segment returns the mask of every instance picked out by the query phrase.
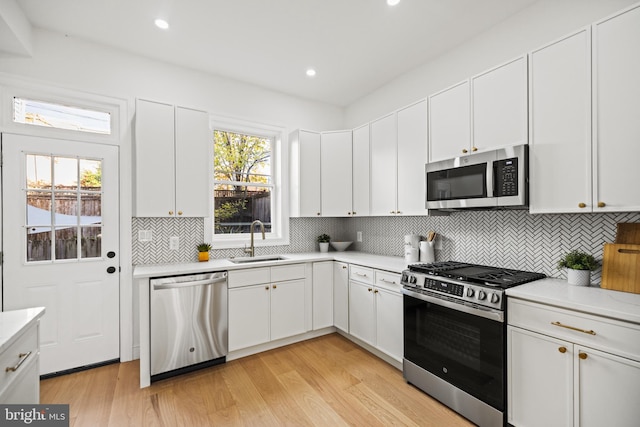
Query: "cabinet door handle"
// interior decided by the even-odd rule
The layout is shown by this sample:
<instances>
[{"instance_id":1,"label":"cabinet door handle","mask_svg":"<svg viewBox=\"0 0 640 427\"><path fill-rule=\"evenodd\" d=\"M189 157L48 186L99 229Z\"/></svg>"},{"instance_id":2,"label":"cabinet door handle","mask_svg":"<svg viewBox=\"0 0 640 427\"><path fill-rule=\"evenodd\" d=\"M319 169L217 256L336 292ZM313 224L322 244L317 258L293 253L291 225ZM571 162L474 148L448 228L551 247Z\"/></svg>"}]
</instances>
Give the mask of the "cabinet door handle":
<instances>
[{"instance_id":1,"label":"cabinet door handle","mask_svg":"<svg viewBox=\"0 0 640 427\"><path fill-rule=\"evenodd\" d=\"M586 360L588 356L586 353L580 352L579 354L579 358L583 360Z\"/></svg>"},{"instance_id":2,"label":"cabinet door handle","mask_svg":"<svg viewBox=\"0 0 640 427\"><path fill-rule=\"evenodd\" d=\"M463 149L462 152L464 154L468 153L468 150L467 149Z\"/></svg>"},{"instance_id":3,"label":"cabinet door handle","mask_svg":"<svg viewBox=\"0 0 640 427\"><path fill-rule=\"evenodd\" d=\"M587 330L567 325L565 325L560 322L556 321L557 322L551 322L552 325L572 330L592 335L596 335L595 331L591 330Z\"/></svg>"},{"instance_id":4,"label":"cabinet door handle","mask_svg":"<svg viewBox=\"0 0 640 427\"><path fill-rule=\"evenodd\" d=\"M269 290L270 289L269 286L265 286L265 290Z\"/></svg>"},{"instance_id":5,"label":"cabinet door handle","mask_svg":"<svg viewBox=\"0 0 640 427\"><path fill-rule=\"evenodd\" d=\"M178 215L182 215L184 213L182 211L178 211Z\"/></svg>"},{"instance_id":6,"label":"cabinet door handle","mask_svg":"<svg viewBox=\"0 0 640 427\"><path fill-rule=\"evenodd\" d=\"M580 208L586 208L587 205L584 203L579 203L578 206Z\"/></svg>"},{"instance_id":7,"label":"cabinet door handle","mask_svg":"<svg viewBox=\"0 0 640 427\"><path fill-rule=\"evenodd\" d=\"M277 287L277 285L273 285L273 289L276 289Z\"/></svg>"},{"instance_id":8,"label":"cabinet door handle","mask_svg":"<svg viewBox=\"0 0 640 427\"><path fill-rule=\"evenodd\" d=\"M30 351L26 353L20 353L19 356L20 359L16 365L12 367L6 367L5 372L13 372L17 371L20 367L27 359L31 354L32 352Z\"/></svg>"},{"instance_id":9,"label":"cabinet door handle","mask_svg":"<svg viewBox=\"0 0 640 427\"><path fill-rule=\"evenodd\" d=\"M170 214L168 215L172 215L175 213L172 211L167 212Z\"/></svg>"},{"instance_id":10,"label":"cabinet door handle","mask_svg":"<svg viewBox=\"0 0 640 427\"><path fill-rule=\"evenodd\" d=\"M342 269L347 269L347 266L344 266L343 264Z\"/></svg>"},{"instance_id":11,"label":"cabinet door handle","mask_svg":"<svg viewBox=\"0 0 640 427\"><path fill-rule=\"evenodd\" d=\"M560 346L558 350L560 353L564 353L562 354L566 353L567 349L566 347L562 346L561 347Z\"/></svg>"},{"instance_id":12,"label":"cabinet door handle","mask_svg":"<svg viewBox=\"0 0 640 427\"><path fill-rule=\"evenodd\" d=\"M370 293L373 289L372 288L368 288L368 290Z\"/></svg>"},{"instance_id":13,"label":"cabinet door handle","mask_svg":"<svg viewBox=\"0 0 640 427\"><path fill-rule=\"evenodd\" d=\"M474 146L473 148L472 146L472 151L475 152L479 149L478 148Z\"/></svg>"},{"instance_id":14,"label":"cabinet door handle","mask_svg":"<svg viewBox=\"0 0 640 427\"><path fill-rule=\"evenodd\" d=\"M597 205L597 207L602 208L606 206L606 203L602 202L598 202Z\"/></svg>"},{"instance_id":15,"label":"cabinet door handle","mask_svg":"<svg viewBox=\"0 0 640 427\"><path fill-rule=\"evenodd\" d=\"M376 288L373 292L377 294L379 292Z\"/></svg>"}]
</instances>

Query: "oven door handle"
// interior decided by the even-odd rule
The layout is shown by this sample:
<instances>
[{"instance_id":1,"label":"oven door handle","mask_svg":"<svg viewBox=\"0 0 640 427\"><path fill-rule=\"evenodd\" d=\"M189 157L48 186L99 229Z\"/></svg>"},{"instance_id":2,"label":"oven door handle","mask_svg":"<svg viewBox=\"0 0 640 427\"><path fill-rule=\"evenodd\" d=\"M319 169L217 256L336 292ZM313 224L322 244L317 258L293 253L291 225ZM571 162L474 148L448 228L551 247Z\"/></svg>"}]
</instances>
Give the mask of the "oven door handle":
<instances>
[{"instance_id":1,"label":"oven door handle","mask_svg":"<svg viewBox=\"0 0 640 427\"><path fill-rule=\"evenodd\" d=\"M504 312L498 310L486 309L482 309L468 306L468 305L452 302L413 291L403 288L401 292L405 295L451 309L473 315L479 316L487 319L504 323Z\"/></svg>"}]
</instances>

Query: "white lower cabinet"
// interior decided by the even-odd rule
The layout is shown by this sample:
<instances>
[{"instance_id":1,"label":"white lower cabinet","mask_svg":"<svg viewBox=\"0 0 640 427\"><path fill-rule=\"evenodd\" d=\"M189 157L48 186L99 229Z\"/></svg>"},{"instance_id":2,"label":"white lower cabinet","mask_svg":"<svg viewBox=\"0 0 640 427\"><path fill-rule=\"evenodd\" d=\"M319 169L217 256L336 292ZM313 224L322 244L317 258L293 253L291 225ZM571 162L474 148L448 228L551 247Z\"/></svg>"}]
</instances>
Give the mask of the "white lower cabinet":
<instances>
[{"instance_id":1,"label":"white lower cabinet","mask_svg":"<svg viewBox=\"0 0 640 427\"><path fill-rule=\"evenodd\" d=\"M40 399L39 376L39 345L38 332L39 324L35 323L27 329L9 345L0 352L0 362L3 368L0 378L0 404L38 404ZM11 330L8 326L5 330Z\"/></svg>"},{"instance_id":2,"label":"white lower cabinet","mask_svg":"<svg viewBox=\"0 0 640 427\"><path fill-rule=\"evenodd\" d=\"M333 312L334 318L333 323L335 327L345 332L349 333L349 275L348 264L341 262L333 262Z\"/></svg>"},{"instance_id":3,"label":"white lower cabinet","mask_svg":"<svg viewBox=\"0 0 640 427\"><path fill-rule=\"evenodd\" d=\"M313 262L312 272L313 282L312 288L313 296L312 303L313 315L312 328L315 330L333 326L334 325L333 300L333 261Z\"/></svg>"},{"instance_id":4,"label":"white lower cabinet","mask_svg":"<svg viewBox=\"0 0 640 427\"><path fill-rule=\"evenodd\" d=\"M306 295L305 270L304 264L299 264L276 267L229 271L229 295L228 299L229 317L229 331L228 335L229 351L237 350L300 334L306 332Z\"/></svg>"},{"instance_id":5,"label":"white lower cabinet","mask_svg":"<svg viewBox=\"0 0 640 427\"><path fill-rule=\"evenodd\" d=\"M640 414L637 398L640 394L640 325L614 320L521 300L508 299L508 422L514 426L572 426L591 427L607 425L636 427Z\"/></svg>"},{"instance_id":6,"label":"white lower cabinet","mask_svg":"<svg viewBox=\"0 0 640 427\"><path fill-rule=\"evenodd\" d=\"M359 339L399 361L402 360L403 352L402 295L400 291L400 275L395 273L389 273L358 266L350 265L349 294L349 333Z\"/></svg>"}]
</instances>

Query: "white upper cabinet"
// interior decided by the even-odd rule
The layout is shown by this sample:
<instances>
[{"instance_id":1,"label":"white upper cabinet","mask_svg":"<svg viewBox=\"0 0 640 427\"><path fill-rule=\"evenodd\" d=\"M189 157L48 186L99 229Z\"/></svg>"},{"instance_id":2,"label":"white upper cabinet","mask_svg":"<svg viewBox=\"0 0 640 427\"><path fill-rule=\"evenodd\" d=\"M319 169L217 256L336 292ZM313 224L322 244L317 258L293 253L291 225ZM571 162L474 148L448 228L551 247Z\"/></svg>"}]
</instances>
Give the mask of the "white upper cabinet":
<instances>
[{"instance_id":1,"label":"white upper cabinet","mask_svg":"<svg viewBox=\"0 0 640 427\"><path fill-rule=\"evenodd\" d=\"M320 177L320 133L301 130L293 132L290 136L291 150L291 163L290 168L291 184L290 188L291 206L291 216L298 217L321 216Z\"/></svg>"},{"instance_id":2,"label":"white upper cabinet","mask_svg":"<svg viewBox=\"0 0 640 427\"><path fill-rule=\"evenodd\" d=\"M210 203L209 176L212 140L208 123L208 116L206 112L138 99L136 103L135 136L135 213L136 217L209 217Z\"/></svg>"},{"instance_id":3,"label":"white upper cabinet","mask_svg":"<svg viewBox=\"0 0 640 427\"><path fill-rule=\"evenodd\" d=\"M427 211L425 207L425 178L424 171L428 156L427 129L427 101L423 100L377 120L371 123L371 215L377 216L390 215L426 215Z\"/></svg>"},{"instance_id":4,"label":"white upper cabinet","mask_svg":"<svg viewBox=\"0 0 640 427\"><path fill-rule=\"evenodd\" d=\"M591 37L589 29L584 29L531 52L529 60L530 122L530 212L535 213L557 213L591 211Z\"/></svg>"},{"instance_id":5,"label":"white upper cabinet","mask_svg":"<svg viewBox=\"0 0 640 427\"><path fill-rule=\"evenodd\" d=\"M593 177L593 212L622 211L640 211L640 168L638 162L640 155L640 7L636 5L609 18L598 22L593 27L593 98L594 102L593 115L593 146L594 150Z\"/></svg>"},{"instance_id":6,"label":"white upper cabinet","mask_svg":"<svg viewBox=\"0 0 640 427\"><path fill-rule=\"evenodd\" d=\"M425 207L425 165L428 161L427 156L428 145L427 140L427 102L424 100L396 112L397 114L397 212L406 215L424 215L428 212Z\"/></svg>"},{"instance_id":7,"label":"white upper cabinet","mask_svg":"<svg viewBox=\"0 0 640 427\"><path fill-rule=\"evenodd\" d=\"M527 58L523 56L476 76L471 79L472 112L472 130L471 149L481 151L498 147L523 144L527 144Z\"/></svg>"},{"instance_id":8,"label":"white upper cabinet","mask_svg":"<svg viewBox=\"0 0 640 427\"><path fill-rule=\"evenodd\" d=\"M328 217L342 217L351 216L353 211L352 206L352 131L322 132L321 136L320 178L321 184L321 215Z\"/></svg>"},{"instance_id":9,"label":"white upper cabinet","mask_svg":"<svg viewBox=\"0 0 640 427\"><path fill-rule=\"evenodd\" d=\"M371 215L376 216L392 215L397 214L396 204L397 200L396 194L397 188L397 137L396 114L392 113L371 123Z\"/></svg>"},{"instance_id":10,"label":"white upper cabinet","mask_svg":"<svg viewBox=\"0 0 640 427\"><path fill-rule=\"evenodd\" d=\"M368 216L370 213L370 126L367 124L353 130L352 180L352 194L353 200L352 211L352 215L357 216Z\"/></svg>"},{"instance_id":11,"label":"white upper cabinet","mask_svg":"<svg viewBox=\"0 0 640 427\"><path fill-rule=\"evenodd\" d=\"M429 97L428 119L429 141L429 161L432 162L457 157L472 151L471 144L470 90L470 81L466 80L458 84L435 94Z\"/></svg>"}]
</instances>

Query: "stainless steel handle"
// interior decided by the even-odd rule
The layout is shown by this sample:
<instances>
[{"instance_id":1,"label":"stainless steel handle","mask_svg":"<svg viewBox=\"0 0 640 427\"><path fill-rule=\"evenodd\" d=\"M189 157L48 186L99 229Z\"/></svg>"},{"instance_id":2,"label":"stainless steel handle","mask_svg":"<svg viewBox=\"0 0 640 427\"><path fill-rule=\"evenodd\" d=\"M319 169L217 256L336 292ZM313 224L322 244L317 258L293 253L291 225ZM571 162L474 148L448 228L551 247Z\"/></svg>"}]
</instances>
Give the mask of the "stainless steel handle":
<instances>
[{"instance_id":1,"label":"stainless steel handle","mask_svg":"<svg viewBox=\"0 0 640 427\"><path fill-rule=\"evenodd\" d=\"M13 372L17 371L20 367L27 359L32 353L30 350L29 352L25 353L20 353L19 356L20 359L16 365L12 367L6 367L5 372Z\"/></svg>"},{"instance_id":2,"label":"stainless steel handle","mask_svg":"<svg viewBox=\"0 0 640 427\"><path fill-rule=\"evenodd\" d=\"M196 281L176 282L172 283L160 284L154 284L153 289L156 290L168 289L189 287L196 286L215 284L219 283L226 282L227 279L226 276L224 277Z\"/></svg>"},{"instance_id":3,"label":"stainless steel handle","mask_svg":"<svg viewBox=\"0 0 640 427\"><path fill-rule=\"evenodd\" d=\"M567 325L565 325L558 321L554 322L551 322L552 325L572 330L596 336L596 332L592 330L587 330Z\"/></svg>"},{"instance_id":4,"label":"stainless steel handle","mask_svg":"<svg viewBox=\"0 0 640 427\"><path fill-rule=\"evenodd\" d=\"M363 277L368 277L366 273L363 273L355 272L356 275Z\"/></svg>"},{"instance_id":5,"label":"stainless steel handle","mask_svg":"<svg viewBox=\"0 0 640 427\"><path fill-rule=\"evenodd\" d=\"M383 278L381 278L380 281L384 283L388 283L390 284L397 285L397 282L395 281L390 281Z\"/></svg>"},{"instance_id":6,"label":"stainless steel handle","mask_svg":"<svg viewBox=\"0 0 640 427\"><path fill-rule=\"evenodd\" d=\"M428 302L457 311L479 316L487 319L504 323L504 312L488 308L472 307L463 304L451 302L403 288L402 290L402 294L424 301Z\"/></svg>"}]
</instances>

